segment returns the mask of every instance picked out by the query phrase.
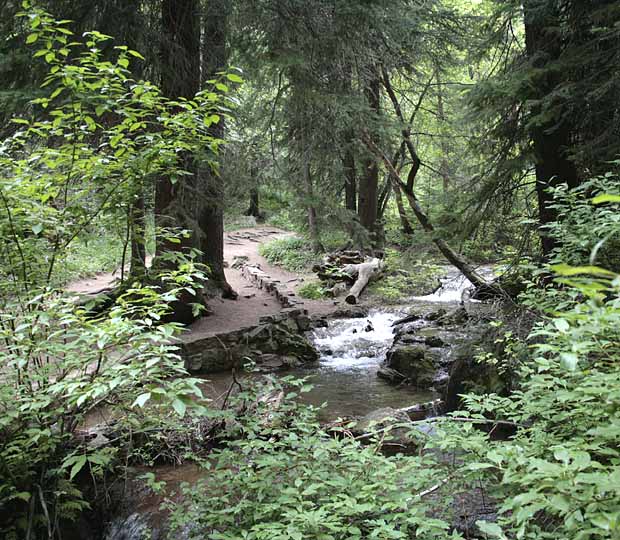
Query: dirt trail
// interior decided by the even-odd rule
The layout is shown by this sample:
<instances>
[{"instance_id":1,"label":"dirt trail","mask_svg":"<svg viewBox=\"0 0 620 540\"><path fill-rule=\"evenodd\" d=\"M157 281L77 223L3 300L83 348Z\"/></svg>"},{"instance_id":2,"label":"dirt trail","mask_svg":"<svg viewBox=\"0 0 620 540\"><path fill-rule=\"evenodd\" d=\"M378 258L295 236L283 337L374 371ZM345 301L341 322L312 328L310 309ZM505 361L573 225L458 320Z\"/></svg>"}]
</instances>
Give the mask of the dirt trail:
<instances>
[{"instance_id":1,"label":"dirt trail","mask_svg":"<svg viewBox=\"0 0 620 540\"><path fill-rule=\"evenodd\" d=\"M207 335L230 331L257 324L260 317L279 313L282 308L275 298L268 293L254 286L242 276L241 270L232 267L236 257L247 257L247 264L257 265L269 275L287 286L294 293L311 275L290 272L270 264L259 253L259 246L278 238L293 236L293 234L276 228L264 226L225 233L224 244L224 257L229 266L225 271L228 282L240 295L237 301L214 298L209 301L212 314L197 321L187 329L193 335ZM79 294L94 294L111 286L119 277L120 272L103 273L71 283L66 287L67 291ZM304 301L302 306L311 314L326 314L334 310L334 301L298 299Z\"/></svg>"}]
</instances>

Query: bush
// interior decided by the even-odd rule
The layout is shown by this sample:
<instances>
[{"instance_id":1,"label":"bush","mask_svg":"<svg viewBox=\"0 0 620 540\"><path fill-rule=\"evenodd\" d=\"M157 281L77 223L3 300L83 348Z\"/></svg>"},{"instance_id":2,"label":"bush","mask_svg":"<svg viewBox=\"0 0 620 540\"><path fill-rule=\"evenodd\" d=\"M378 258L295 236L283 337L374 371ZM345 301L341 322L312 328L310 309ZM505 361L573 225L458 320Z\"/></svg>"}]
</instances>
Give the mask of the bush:
<instances>
[{"instance_id":1,"label":"bush","mask_svg":"<svg viewBox=\"0 0 620 540\"><path fill-rule=\"evenodd\" d=\"M318 300L321 299L326 298L326 294L321 282L314 281L306 283L297 289L297 294L302 298Z\"/></svg>"},{"instance_id":2,"label":"bush","mask_svg":"<svg viewBox=\"0 0 620 540\"><path fill-rule=\"evenodd\" d=\"M438 504L419 495L435 484L437 471L429 470L426 458L401 455L387 457L380 452L381 445L393 437L385 431L365 445L353 437L345 428L329 433L319 424L316 409L295 403L297 392L272 382L257 391L247 391L239 397L246 403L258 405L254 415L244 415L236 426L236 439L223 448L215 451L206 466L205 479L194 486L185 486L182 503L170 504L172 537L188 530L191 538L211 538L223 540L252 539L338 540L408 538L448 538L449 523L433 516L429 508L450 505L450 496ZM264 395L277 395L282 392L286 395L284 402L275 409L271 400L265 399ZM289 379L286 383L303 392L310 388Z\"/></svg>"},{"instance_id":3,"label":"bush","mask_svg":"<svg viewBox=\"0 0 620 540\"><path fill-rule=\"evenodd\" d=\"M300 237L288 237L274 240L266 244L262 244L259 249L259 253L266 258L269 263L280 266L290 271L301 271L309 269L311 266L320 260L320 256L311 251L308 240Z\"/></svg>"}]
</instances>

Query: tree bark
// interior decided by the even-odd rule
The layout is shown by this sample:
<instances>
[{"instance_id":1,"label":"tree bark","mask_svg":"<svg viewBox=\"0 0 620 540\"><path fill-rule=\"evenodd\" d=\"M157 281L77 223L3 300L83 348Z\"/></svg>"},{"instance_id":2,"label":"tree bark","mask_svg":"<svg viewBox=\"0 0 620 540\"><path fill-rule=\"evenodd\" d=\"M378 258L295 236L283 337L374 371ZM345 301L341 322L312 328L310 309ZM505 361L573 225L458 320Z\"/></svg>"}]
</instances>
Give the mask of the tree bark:
<instances>
[{"instance_id":1,"label":"tree bark","mask_svg":"<svg viewBox=\"0 0 620 540\"><path fill-rule=\"evenodd\" d=\"M345 302L349 304L357 304L360 295L369 283L370 279L382 269L382 263L380 259L374 258L371 261L345 267L343 271L351 275L357 275L357 278L346 297L345 298Z\"/></svg>"},{"instance_id":2,"label":"tree bark","mask_svg":"<svg viewBox=\"0 0 620 540\"><path fill-rule=\"evenodd\" d=\"M310 170L310 164L306 162L303 166L303 175L306 192L306 196L308 200L307 207L308 228L313 252L316 253L323 253L325 250L321 240L320 228L318 221L318 214L314 202L314 188Z\"/></svg>"},{"instance_id":3,"label":"tree bark","mask_svg":"<svg viewBox=\"0 0 620 540\"><path fill-rule=\"evenodd\" d=\"M396 115L401 123L402 127L401 133L406 147L409 153L412 164L407 181L407 185L408 189L412 190L414 185L417 174L421 165L421 161L418 155L411 139L411 133L410 126L411 122L407 123L404 118L400 104L393 89L387 70L382 66L382 81L392 104Z\"/></svg>"},{"instance_id":4,"label":"tree bark","mask_svg":"<svg viewBox=\"0 0 620 540\"><path fill-rule=\"evenodd\" d=\"M164 96L173 99L184 97L190 99L198 92L200 85L200 48L199 7L198 0L162 0L161 9L163 34L161 51L162 75L161 85ZM192 229L191 218L192 214L191 197L186 193L194 188L195 178L188 177L182 181L175 182L169 177L160 177L156 183L155 204L155 220L158 229ZM157 238L156 257L158 266L167 267L171 264L161 256L167 252L187 252L193 247L189 238L182 238L180 243L168 241L165 234ZM179 157L184 162L183 168L188 171L195 171L195 163L193 158L188 152Z\"/></svg>"},{"instance_id":5,"label":"tree bark","mask_svg":"<svg viewBox=\"0 0 620 540\"><path fill-rule=\"evenodd\" d=\"M357 209L357 184L355 158L352 147L354 136L353 131L348 131L345 140L345 147L343 161L343 167L345 179L345 203L346 209L356 213Z\"/></svg>"},{"instance_id":6,"label":"tree bark","mask_svg":"<svg viewBox=\"0 0 620 540\"><path fill-rule=\"evenodd\" d=\"M236 298L237 294L227 282L224 270L224 188L221 176L207 164L200 168L198 181L200 194L203 199L198 213L199 239L199 248L202 253L202 261L209 269L209 278L222 292L222 296L228 298ZM227 50L226 45L228 22L230 8L228 0L209 0L204 11L203 24L202 57L201 73L203 84L207 81L218 77L218 73L226 69L227 59ZM217 138L223 138L225 128L223 120L210 128L212 135Z\"/></svg>"},{"instance_id":7,"label":"tree bark","mask_svg":"<svg viewBox=\"0 0 620 540\"><path fill-rule=\"evenodd\" d=\"M554 201L548 189L565 182L572 188L579 185L579 178L575 163L567 156L573 130L567 111L561 111L555 117L541 123L538 119L531 122L530 132L536 160L536 189L538 201L543 255L547 258L556 245L557 241L549 236L543 227L557 219L557 214L551 206ZM558 60L562 52L561 36L555 33L555 27L560 14L556 11L549 12L548 5L544 11L537 7L541 3L534 0L525 0L524 5L524 15L526 46L526 52L533 66L537 71L534 81L535 95L531 96L535 103L530 114L535 117L543 114L542 106L538 103L552 92L560 82L561 75L557 70L557 66L551 70L549 64Z\"/></svg>"},{"instance_id":8,"label":"tree bark","mask_svg":"<svg viewBox=\"0 0 620 540\"><path fill-rule=\"evenodd\" d=\"M435 70L437 87L437 118L440 124L440 142L441 156L439 166L439 171L442 181L442 185L444 193L448 192L450 181L450 170L448 158L450 150L450 146L447 142L444 136L446 119L444 105L443 86L442 86L440 69L436 66Z\"/></svg>"},{"instance_id":9,"label":"tree bark","mask_svg":"<svg viewBox=\"0 0 620 540\"><path fill-rule=\"evenodd\" d=\"M377 216L378 184L379 167L374 155L369 154L364 161L364 174L360 180L359 191L358 213L361 225L372 235L377 232ZM377 118L380 113L380 80L379 75L377 72L375 76L366 83L365 94L370 110Z\"/></svg>"}]
</instances>

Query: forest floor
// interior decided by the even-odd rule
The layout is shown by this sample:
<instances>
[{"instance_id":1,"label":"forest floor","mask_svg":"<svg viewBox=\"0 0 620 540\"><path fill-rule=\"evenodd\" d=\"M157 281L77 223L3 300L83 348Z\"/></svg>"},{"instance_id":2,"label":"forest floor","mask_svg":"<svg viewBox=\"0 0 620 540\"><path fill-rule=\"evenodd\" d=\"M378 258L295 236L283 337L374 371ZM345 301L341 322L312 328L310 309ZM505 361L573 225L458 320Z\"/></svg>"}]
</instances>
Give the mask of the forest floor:
<instances>
[{"instance_id":1,"label":"forest floor","mask_svg":"<svg viewBox=\"0 0 620 540\"><path fill-rule=\"evenodd\" d=\"M276 314L282 309L275 297L263 290L259 289L244 278L240 268L234 268L233 264L237 258L244 257L247 265L258 266L272 278L279 281L294 293L307 280L313 277L311 273L291 272L271 264L259 254L259 246L279 238L284 238L295 234L267 226L226 232L224 240L224 258L227 264L225 272L228 282L239 295L238 300L230 300L219 298L211 298L208 303L212 312L209 316L201 318L189 327L192 336L205 336L228 332L258 324L260 317ZM109 273L100 273L91 277L72 282L65 288L68 292L80 294L94 294L112 286L119 277L119 270ZM297 297L297 301L304 302L298 306L307 310L311 315L328 314L336 308L333 300L310 300Z\"/></svg>"}]
</instances>

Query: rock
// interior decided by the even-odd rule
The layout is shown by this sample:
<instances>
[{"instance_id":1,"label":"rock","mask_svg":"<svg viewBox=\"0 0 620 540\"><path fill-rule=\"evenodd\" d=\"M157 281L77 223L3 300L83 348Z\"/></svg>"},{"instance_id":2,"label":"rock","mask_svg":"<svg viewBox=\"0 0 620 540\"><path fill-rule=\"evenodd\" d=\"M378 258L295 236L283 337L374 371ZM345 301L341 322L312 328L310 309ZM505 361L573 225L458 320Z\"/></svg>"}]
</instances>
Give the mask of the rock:
<instances>
[{"instance_id":1,"label":"rock","mask_svg":"<svg viewBox=\"0 0 620 540\"><path fill-rule=\"evenodd\" d=\"M427 314L425 318L430 321L435 321L444 317L447 313L446 309L441 308L439 309L434 311Z\"/></svg>"},{"instance_id":2,"label":"rock","mask_svg":"<svg viewBox=\"0 0 620 540\"><path fill-rule=\"evenodd\" d=\"M325 316L320 315L316 315L311 317L311 326L313 329L316 328L325 328L329 326L329 324Z\"/></svg>"},{"instance_id":3,"label":"rock","mask_svg":"<svg viewBox=\"0 0 620 540\"><path fill-rule=\"evenodd\" d=\"M391 368L404 375L411 384L420 388L429 388L433 386L436 370L436 355L431 352L427 347L420 345L405 345L397 344L390 349L387 354L386 361L387 367Z\"/></svg>"},{"instance_id":4,"label":"rock","mask_svg":"<svg viewBox=\"0 0 620 540\"><path fill-rule=\"evenodd\" d=\"M475 361L476 349L471 343L460 347L453 352L453 360L444 394L444 399L447 411L458 410L462 401L460 395L474 391L478 393L492 393L505 394L507 387L507 383L498 372L494 365Z\"/></svg>"},{"instance_id":5,"label":"rock","mask_svg":"<svg viewBox=\"0 0 620 540\"><path fill-rule=\"evenodd\" d=\"M405 380L406 378L405 376L394 369L386 366L382 366L377 372L377 376L392 383L399 383Z\"/></svg>"},{"instance_id":6,"label":"rock","mask_svg":"<svg viewBox=\"0 0 620 540\"><path fill-rule=\"evenodd\" d=\"M277 316L269 322L264 322L256 326L207 337L194 337L190 336L184 340L181 346L181 352L187 370L193 373L213 373L225 371L241 367L253 359L258 362L261 358L271 366L274 355L287 365L300 364L315 362L319 357L318 353L306 337L300 332L294 319L286 318L279 320ZM282 358L293 358L295 361L283 361Z\"/></svg>"},{"instance_id":7,"label":"rock","mask_svg":"<svg viewBox=\"0 0 620 540\"><path fill-rule=\"evenodd\" d=\"M424 342L427 346L432 347L442 347L446 344L445 343L439 336L427 336L424 338Z\"/></svg>"},{"instance_id":8,"label":"rock","mask_svg":"<svg viewBox=\"0 0 620 540\"><path fill-rule=\"evenodd\" d=\"M413 427L407 413L389 407L385 407L372 412L357 420L355 427L352 429L353 433L360 435L371 434L378 431L378 436L382 436L385 431L389 431L386 436L386 442L406 447L411 446L415 441L409 434Z\"/></svg>"},{"instance_id":9,"label":"rock","mask_svg":"<svg viewBox=\"0 0 620 540\"><path fill-rule=\"evenodd\" d=\"M444 325L462 325L468 322L469 318L469 315L467 311L464 307L461 307L442 317L437 321Z\"/></svg>"},{"instance_id":10,"label":"rock","mask_svg":"<svg viewBox=\"0 0 620 540\"><path fill-rule=\"evenodd\" d=\"M297 318L296 319L295 321L300 332L305 332L311 330L313 327L313 321L309 316L305 315L302 315Z\"/></svg>"},{"instance_id":11,"label":"rock","mask_svg":"<svg viewBox=\"0 0 620 540\"><path fill-rule=\"evenodd\" d=\"M368 309L358 305L354 306L342 307L334 311L331 315L332 318L363 318L368 316Z\"/></svg>"},{"instance_id":12,"label":"rock","mask_svg":"<svg viewBox=\"0 0 620 540\"><path fill-rule=\"evenodd\" d=\"M374 331L374 328L370 320L368 320L366 325L364 329L365 332L370 332Z\"/></svg>"}]
</instances>

